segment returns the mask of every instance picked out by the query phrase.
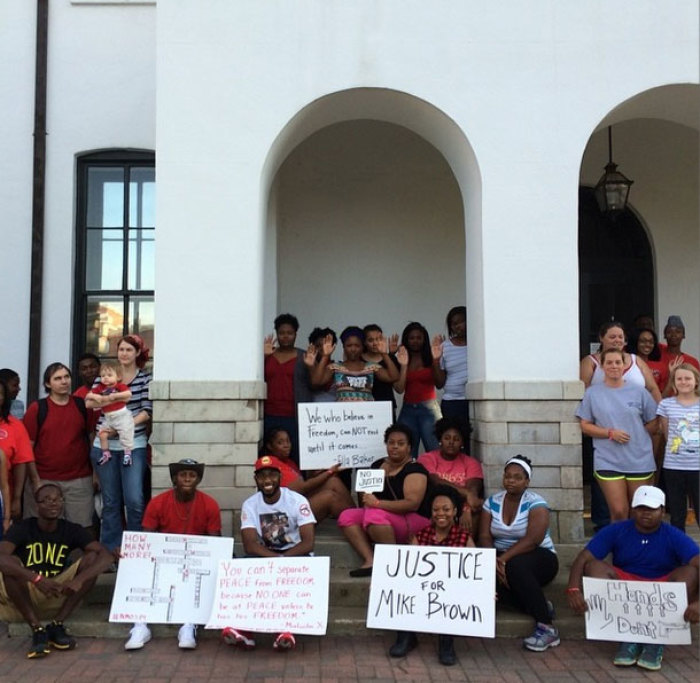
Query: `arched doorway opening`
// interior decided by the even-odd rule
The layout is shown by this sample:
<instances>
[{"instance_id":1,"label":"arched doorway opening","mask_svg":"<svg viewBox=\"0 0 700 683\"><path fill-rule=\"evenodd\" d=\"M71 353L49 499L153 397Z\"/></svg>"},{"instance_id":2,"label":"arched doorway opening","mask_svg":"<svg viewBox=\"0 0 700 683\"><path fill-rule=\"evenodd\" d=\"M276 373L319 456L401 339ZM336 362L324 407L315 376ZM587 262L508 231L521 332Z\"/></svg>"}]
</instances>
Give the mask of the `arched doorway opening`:
<instances>
[{"instance_id":1,"label":"arched doorway opening","mask_svg":"<svg viewBox=\"0 0 700 683\"><path fill-rule=\"evenodd\" d=\"M627 208L617 216L607 216L601 213L596 202L592 187L581 187L579 191L579 304L581 356L587 355L598 341L598 330L601 324L610 320L622 321L629 327L636 316L642 313L652 315L655 309L654 300L654 266L651 246L643 225L632 209Z\"/></svg>"}]
</instances>

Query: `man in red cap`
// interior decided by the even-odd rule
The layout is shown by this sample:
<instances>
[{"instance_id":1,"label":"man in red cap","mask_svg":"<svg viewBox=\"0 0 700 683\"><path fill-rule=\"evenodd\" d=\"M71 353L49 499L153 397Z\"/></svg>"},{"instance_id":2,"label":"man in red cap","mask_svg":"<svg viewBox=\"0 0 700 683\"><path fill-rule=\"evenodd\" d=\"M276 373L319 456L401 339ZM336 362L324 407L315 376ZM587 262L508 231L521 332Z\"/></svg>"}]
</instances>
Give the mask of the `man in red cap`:
<instances>
[{"instance_id":1,"label":"man in red cap","mask_svg":"<svg viewBox=\"0 0 700 683\"><path fill-rule=\"evenodd\" d=\"M241 511L241 535L246 555L253 557L308 556L313 550L316 520L306 497L280 485L283 464L273 456L263 456L255 462L255 479L258 491L244 502ZM228 626L222 633L225 642L248 649L255 647L255 641L249 634ZM288 632L278 634L272 646L280 652L295 647L294 635Z\"/></svg>"}]
</instances>

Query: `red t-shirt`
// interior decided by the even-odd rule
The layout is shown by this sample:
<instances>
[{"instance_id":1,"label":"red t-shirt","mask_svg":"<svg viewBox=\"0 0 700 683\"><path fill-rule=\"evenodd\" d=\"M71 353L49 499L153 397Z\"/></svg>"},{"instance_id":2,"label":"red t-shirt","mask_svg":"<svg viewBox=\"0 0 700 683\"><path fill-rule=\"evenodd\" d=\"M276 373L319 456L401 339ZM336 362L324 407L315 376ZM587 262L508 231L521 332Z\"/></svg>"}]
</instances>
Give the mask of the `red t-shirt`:
<instances>
[{"instance_id":1,"label":"red t-shirt","mask_svg":"<svg viewBox=\"0 0 700 683\"><path fill-rule=\"evenodd\" d=\"M34 461L33 451L30 440L25 427L21 421L12 416L8 416L8 422L0 420L0 449L5 454L6 466L10 491L10 496L12 496L13 480L11 473L13 466Z\"/></svg>"},{"instance_id":2,"label":"red t-shirt","mask_svg":"<svg viewBox=\"0 0 700 683\"><path fill-rule=\"evenodd\" d=\"M700 370L700 364L696 358L688 353L682 352L681 354L677 354L683 357L683 362L693 365L696 369ZM666 348L662 349L661 362L668 364L676 359L678 355L669 353L667 346Z\"/></svg>"},{"instance_id":3,"label":"red t-shirt","mask_svg":"<svg viewBox=\"0 0 700 683\"><path fill-rule=\"evenodd\" d=\"M47 398L47 414L37 441L38 419L38 401L33 402L28 408L23 420L30 439L35 442L34 453L38 473L41 479L64 481L90 476L92 471L89 459L89 448L88 437L90 429L83 415L70 396L68 403L64 405L57 404L51 398Z\"/></svg>"},{"instance_id":4,"label":"red t-shirt","mask_svg":"<svg viewBox=\"0 0 700 683\"><path fill-rule=\"evenodd\" d=\"M476 459L461 453L453 460L448 460L441 457L439 449L422 454L417 461L424 466L428 472L436 474L441 478L459 487L466 487L466 482L470 479L483 479L483 470L481 464Z\"/></svg>"},{"instance_id":5,"label":"red t-shirt","mask_svg":"<svg viewBox=\"0 0 700 683\"><path fill-rule=\"evenodd\" d=\"M95 430L98 421L101 414L101 409L87 409L89 427L91 432ZM73 392L73 396L80 398L84 401L87 394L91 391L91 387L83 385Z\"/></svg>"},{"instance_id":6,"label":"red t-shirt","mask_svg":"<svg viewBox=\"0 0 700 683\"><path fill-rule=\"evenodd\" d=\"M126 385L120 382L119 382L114 385L108 387L101 383L92 389L93 393L107 396L113 393L120 393L126 391L130 391L130 388ZM114 412L127 406L127 401L118 401L116 402L102 405L100 410L104 413Z\"/></svg>"},{"instance_id":7,"label":"red t-shirt","mask_svg":"<svg viewBox=\"0 0 700 683\"><path fill-rule=\"evenodd\" d=\"M218 535L221 531L221 517L219 505L212 497L200 491L196 491L193 501L186 503L177 501L175 497L175 490L171 489L162 493L151 499L145 510L142 522L143 529L149 531L198 535Z\"/></svg>"},{"instance_id":8,"label":"red t-shirt","mask_svg":"<svg viewBox=\"0 0 700 683\"><path fill-rule=\"evenodd\" d=\"M267 396L264 406L265 415L295 417L294 389L294 374L297 361L296 355L284 363L280 363L274 355L265 357L264 373L267 386Z\"/></svg>"},{"instance_id":9,"label":"red t-shirt","mask_svg":"<svg viewBox=\"0 0 700 683\"><path fill-rule=\"evenodd\" d=\"M431 367L414 370L407 371L405 390L404 401L408 403L419 403L430 400L435 399L436 395L433 372Z\"/></svg>"},{"instance_id":10,"label":"red t-shirt","mask_svg":"<svg viewBox=\"0 0 700 683\"><path fill-rule=\"evenodd\" d=\"M663 356L661 359L656 361L650 360L645 361L650 369L657 385L660 391L663 392L669 379L669 374L668 363L664 361Z\"/></svg>"}]
</instances>

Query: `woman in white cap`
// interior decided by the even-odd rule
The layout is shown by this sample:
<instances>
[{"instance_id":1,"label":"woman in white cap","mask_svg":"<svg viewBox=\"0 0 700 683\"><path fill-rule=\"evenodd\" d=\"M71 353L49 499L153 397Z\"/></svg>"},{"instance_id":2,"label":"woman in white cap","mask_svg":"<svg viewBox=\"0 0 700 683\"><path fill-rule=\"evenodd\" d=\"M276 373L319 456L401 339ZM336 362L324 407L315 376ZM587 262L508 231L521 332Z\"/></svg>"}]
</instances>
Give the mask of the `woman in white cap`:
<instances>
[{"instance_id":1,"label":"woman in white cap","mask_svg":"<svg viewBox=\"0 0 700 683\"><path fill-rule=\"evenodd\" d=\"M523 640L524 647L533 651L542 651L560 644L559 633L553 623L553 605L545 598L543 587L551 582L558 573L558 559L549 531L549 508L547 502L538 494L528 489L532 473L532 463L526 456L516 455L505 463L503 479L504 490L490 496L484 503L480 521L479 546L496 548L497 554L496 568L497 576L497 592L499 599L514 602L520 609L534 618L536 625L533 634Z\"/></svg>"}]
</instances>

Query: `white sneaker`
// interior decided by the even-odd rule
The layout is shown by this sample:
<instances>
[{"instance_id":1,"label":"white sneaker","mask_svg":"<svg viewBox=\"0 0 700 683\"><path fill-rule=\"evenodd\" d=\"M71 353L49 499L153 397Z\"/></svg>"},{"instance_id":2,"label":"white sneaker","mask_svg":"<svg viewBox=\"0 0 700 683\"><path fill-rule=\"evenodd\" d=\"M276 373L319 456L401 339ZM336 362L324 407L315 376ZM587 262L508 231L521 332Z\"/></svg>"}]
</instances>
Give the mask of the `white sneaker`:
<instances>
[{"instance_id":1,"label":"white sneaker","mask_svg":"<svg viewBox=\"0 0 700 683\"><path fill-rule=\"evenodd\" d=\"M147 624L143 623L135 623L130 632L130 637L125 644L124 648L127 650L135 650L143 648L145 644L151 640L152 634Z\"/></svg>"},{"instance_id":2,"label":"white sneaker","mask_svg":"<svg viewBox=\"0 0 700 683\"><path fill-rule=\"evenodd\" d=\"M183 624L179 630L178 637L178 645L180 649L194 649L197 647L196 634L196 626L192 624Z\"/></svg>"}]
</instances>

